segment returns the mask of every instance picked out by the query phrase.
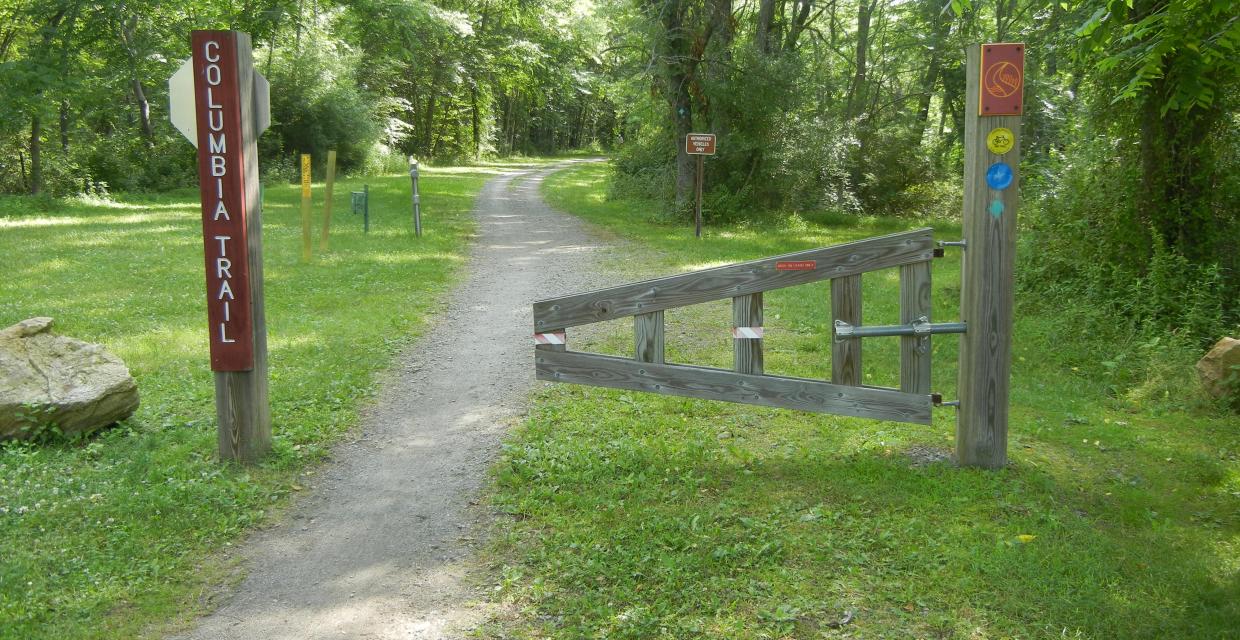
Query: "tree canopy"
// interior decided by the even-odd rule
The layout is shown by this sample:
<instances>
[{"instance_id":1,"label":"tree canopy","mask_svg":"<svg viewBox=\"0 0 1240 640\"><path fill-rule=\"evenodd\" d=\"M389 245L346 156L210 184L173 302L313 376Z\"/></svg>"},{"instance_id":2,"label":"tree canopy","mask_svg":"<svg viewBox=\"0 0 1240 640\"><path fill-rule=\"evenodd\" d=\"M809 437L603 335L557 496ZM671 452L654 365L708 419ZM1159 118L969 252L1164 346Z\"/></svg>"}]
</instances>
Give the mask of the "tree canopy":
<instances>
[{"instance_id":1,"label":"tree canopy","mask_svg":"<svg viewBox=\"0 0 1240 640\"><path fill-rule=\"evenodd\" d=\"M1024 286L1045 299L1084 292L1105 303L1106 313L1138 323L1211 336L1236 323L1240 311L1240 183L1237 108L1240 19L1231 0L260 0L239 3L114 0L0 0L0 192L66 195L110 189L159 190L193 182L193 152L167 123L167 78L187 55L188 33L194 28L233 28L252 34L257 62L272 84L273 125L260 144L267 177L292 178L294 154L336 148L344 170L394 170L406 154L443 162L589 148L615 152L615 193L655 198L674 216L685 214L693 179L692 159L680 150L685 133L705 130L719 135L719 153L707 166L707 219L752 218L807 211L945 218L959 211L964 99L964 47L972 42L1018 41L1028 44L1023 168Z\"/></svg>"}]
</instances>

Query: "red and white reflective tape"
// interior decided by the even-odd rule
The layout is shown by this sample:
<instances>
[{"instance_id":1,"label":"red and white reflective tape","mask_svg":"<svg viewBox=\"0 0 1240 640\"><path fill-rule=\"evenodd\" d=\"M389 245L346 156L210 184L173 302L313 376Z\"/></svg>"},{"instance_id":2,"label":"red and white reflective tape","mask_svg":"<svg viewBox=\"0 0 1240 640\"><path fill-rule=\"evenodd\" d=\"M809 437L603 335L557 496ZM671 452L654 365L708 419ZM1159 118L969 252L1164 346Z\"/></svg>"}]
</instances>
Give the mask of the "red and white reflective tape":
<instances>
[{"instance_id":1,"label":"red and white reflective tape","mask_svg":"<svg viewBox=\"0 0 1240 640\"><path fill-rule=\"evenodd\" d=\"M735 339L761 339L763 336L763 327L759 326L760 327L733 327L732 334Z\"/></svg>"},{"instance_id":2,"label":"red and white reflective tape","mask_svg":"<svg viewBox=\"0 0 1240 640\"><path fill-rule=\"evenodd\" d=\"M566 334L563 330L558 332L542 333L535 333L533 337L536 344L564 345L566 342Z\"/></svg>"}]
</instances>

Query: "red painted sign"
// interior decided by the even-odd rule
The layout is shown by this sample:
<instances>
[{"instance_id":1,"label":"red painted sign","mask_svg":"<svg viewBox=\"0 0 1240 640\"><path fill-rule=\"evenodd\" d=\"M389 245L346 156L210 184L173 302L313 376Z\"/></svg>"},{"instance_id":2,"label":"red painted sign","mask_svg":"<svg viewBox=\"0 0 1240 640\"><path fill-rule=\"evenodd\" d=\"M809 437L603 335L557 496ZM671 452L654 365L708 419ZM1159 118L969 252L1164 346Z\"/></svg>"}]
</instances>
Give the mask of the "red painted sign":
<instances>
[{"instance_id":1,"label":"red painted sign","mask_svg":"<svg viewBox=\"0 0 1240 640\"><path fill-rule=\"evenodd\" d=\"M1007 115L1022 115L1024 75L1024 57L1025 45L1021 43L998 43L981 45L979 115L984 116Z\"/></svg>"},{"instance_id":2,"label":"red painted sign","mask_svg":"<svg viewBox=\"0 0 1240 640\"><path fill-rule=\"evenodd\" d=\"M816 269L816 261L778 261L776 264L776 269L780 271L807 271Z\"/></svg>"},{"instance_id":3,"label":"red painted sign","mask_svg":"<svg viewBox=\"0 0 1240 640\"><path fill-rule=\"evenodd\" d=\"M714 155L716 147L716 138L715 134L703 134L691 133L686 136L686 153L690 155Z\"/></svg>"},{"instance_id":4,"label":"red painted sign","mask_svg":"<svg viewBox=\"0 0 1240 640\"><path fill-rule=\"evenodd\" d=\"M236 37L231 31L193 31L191 37L198 144L199 170L205 257L211 369L220 372L253 370L254 362L245 189L245 177Z\"/></svg>"}]
</instances>

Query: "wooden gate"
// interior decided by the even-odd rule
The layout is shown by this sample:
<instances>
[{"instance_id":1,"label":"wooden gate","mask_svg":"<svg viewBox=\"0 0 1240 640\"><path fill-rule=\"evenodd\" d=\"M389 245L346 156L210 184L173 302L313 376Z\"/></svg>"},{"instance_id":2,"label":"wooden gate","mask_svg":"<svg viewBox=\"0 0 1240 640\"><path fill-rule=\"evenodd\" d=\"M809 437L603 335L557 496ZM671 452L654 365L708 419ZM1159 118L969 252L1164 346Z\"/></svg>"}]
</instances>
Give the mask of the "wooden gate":
<instances>
[{"instance_id":1,"label":"wooden gate","mask_svg":"<svg viewBox=\"0 0 1240 640\"><path fill-rule=\"evenodd\" d=\"M536 377L541 380L589 385L929 425L936 397L930 393L930 336L935 333L961 333L964 323L931 324L931 263L936 251L931 228L921 229L535 302L534 307ZM763 292L830 279L833 328L831 381L767 375L763 373ZM714 301L729 298L733 301L734 370L664 363L664 309ZM566 328L626 317L634 318L634 354L632 359L567 350ZM866 327L861 324L861 273L899 267L901 325ZM900 389L876 387L861 384L862 338L877 335L901 335Z\"/></svg>"},{"instance_id":2,"label":"wooden gate","mask_svg":"<svg viewBox=\"0 0 1240 640\"><path fill-rule=\"evenodd\" d=\"M537 302L534 306L537 375L539 379L926 424L938 399L930 393L930 336L935 333L964 333L959 354L958 394L956 430L956 459L960 465L1000 469L1006 464L1009 408L1019 146L1023 93L1024 43L972 44L967 51L963 148L965 173L962 240L945 244L962 249L961 322L938 324L930 323L931 262L936 250L929 228ZM833 332L831 382L764 375L762 363L762 295L765 291L830 279ZM732 371L664 363L664 309L733 298L734 366ZM632 359L566 351L565 328L633 315L635 347ZM900 325L869 327L861 325L861 273L892 267L900 268ZM899 390L861 385L861 340L867 336L902 336ZM1009 85L994 87L980 82L1001 73Z\"/></svg>"}]
</instances>

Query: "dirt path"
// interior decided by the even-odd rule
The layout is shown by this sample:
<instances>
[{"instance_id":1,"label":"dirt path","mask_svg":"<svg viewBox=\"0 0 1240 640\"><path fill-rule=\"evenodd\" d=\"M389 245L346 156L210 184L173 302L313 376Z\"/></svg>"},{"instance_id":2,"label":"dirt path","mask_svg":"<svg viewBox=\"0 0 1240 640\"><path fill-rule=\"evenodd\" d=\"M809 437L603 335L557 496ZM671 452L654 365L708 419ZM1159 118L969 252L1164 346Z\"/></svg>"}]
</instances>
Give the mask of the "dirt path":
<instances>
[{"instance_id":1,"label":"dirt path","mask_svg":"<svg viewBox=\"0 0 1240 640\"><path fill-rule=\"evenodd\" d=\"M458 637L454 632L479 621L483 614L464 578L472 560L471 539L485 513L468 505L478 492L507 425L523 411L533 381L530 302L541 297L598 286L593 253L602 248L576 219L550 210L538 195L539 184L556 167L505 174L487 183L474 208L480 227L465 283L454 294L450 308L418 345L403 356L384 384L374 407L364 415L362 438L337 449L334 462L320 473L315 487L278 526L253 536L243 553L248 576L223 605L183 639L412 639Z\"/></svg>"}]
</instances>

